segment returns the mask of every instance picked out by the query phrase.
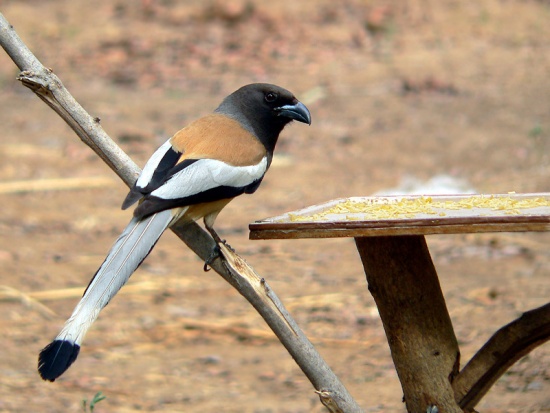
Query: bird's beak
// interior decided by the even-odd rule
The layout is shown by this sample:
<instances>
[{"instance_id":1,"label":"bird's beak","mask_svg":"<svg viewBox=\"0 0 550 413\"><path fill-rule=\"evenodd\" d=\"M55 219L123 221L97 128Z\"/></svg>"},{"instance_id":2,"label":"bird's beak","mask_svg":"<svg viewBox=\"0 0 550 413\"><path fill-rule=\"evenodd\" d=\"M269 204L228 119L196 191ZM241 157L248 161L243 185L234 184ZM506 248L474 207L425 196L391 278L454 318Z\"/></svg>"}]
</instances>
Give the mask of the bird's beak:
<instances>
[{"instance_id":1,"label":"bird's beak","mask_svg":"<svg viewBox=\"0 0 550 413\"><path fill-rule=\"evenodd\" d=\"M302 103L298 101L296 104L290 105L285 105L274 109L278 112L279 116L284 116L304 123L311 124L311 118L310 113L306 106Z\"/></svg>"}]
</instances>

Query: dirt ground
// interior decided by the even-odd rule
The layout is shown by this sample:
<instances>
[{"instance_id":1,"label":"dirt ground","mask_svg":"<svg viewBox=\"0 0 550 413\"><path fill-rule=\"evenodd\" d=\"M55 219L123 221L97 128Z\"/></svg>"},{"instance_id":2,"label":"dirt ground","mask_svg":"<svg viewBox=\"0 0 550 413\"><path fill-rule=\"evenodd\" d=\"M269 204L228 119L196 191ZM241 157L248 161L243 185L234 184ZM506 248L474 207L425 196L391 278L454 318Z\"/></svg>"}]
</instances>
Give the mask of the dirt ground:
<instances>
[{"instance_id":1,"label":"dirt ground","mask_svg":"<svg viewBox=\"0 0 550 413\"><path fill-rule=\"evenodd\" d=\"M140 2L3 0L0 10L35 54L60 77L82 106L99 119L105 129L141 166L157 146L187 122L214 109L223 97L245 83L264 81L279 84L293 91L312 110L312 127L296 124L284 130L273 166L258 193L232 202L217 220L218 231L266 278L323 356L367 412L403 412L402 395L380 321L352 240L248 241L248 222L339 197L367 195L397 185L408 175L423 180L442 174L465 180L480 193L549 192L550 99L550 4L544 0L340 1L204 1L144 0ZM127 189L49 108L15 80L18 71L6 54L0 52L0 185L22 180L82 179L78 190L43 190L1 193L0 238L0 329L3 339L0 355L0 412L80 412L82 402L100 391L108 397L96 406L95 412L324 412L308 380L252 308L216 274L202 272L202 263L172 233L167 233L121 294L105 309L88 334L77 363L56 383L42 382L36 372L37 354L57 333L131 213L119 209ZM549 233L502 234L427 237L465 362L500 326L549 300ZM545 344L521 360L503 376L477 408L484 412L550 412L550 346Z\"/></svg>"}]
</instances>

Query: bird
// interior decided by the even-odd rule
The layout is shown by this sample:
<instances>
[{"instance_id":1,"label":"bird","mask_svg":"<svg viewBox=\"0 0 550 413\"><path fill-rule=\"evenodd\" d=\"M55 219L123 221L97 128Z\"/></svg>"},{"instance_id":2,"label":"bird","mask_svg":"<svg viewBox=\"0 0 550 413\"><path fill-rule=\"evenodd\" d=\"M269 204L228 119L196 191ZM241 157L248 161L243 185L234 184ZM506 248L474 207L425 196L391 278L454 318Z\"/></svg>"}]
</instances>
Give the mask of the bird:
<instances>
[{"instance_id":1,"label":"bird","mask_svg":"<svg viewBox=\"0 0 550 413\"><path fill-rule=\"evenodd\" d=\"M164 231L176 223L203 220L206 229L218 245L224 242L212 227L220 211L234 198L243 194L252 194L257 190L272 162L274 150L280 134L285 126L293 121L312 124L309 109L285 88L265 83L253 83L240 88L226 97L213 112L192 122L176 133L156 150L147 162L122 204L122 209L127 209L137 203L130 221L113 245L60 332L53 341L41 350L38 361L38 371L42 379L53 382L67 370L77 358L85 335L102 310L122 287L151 251Z\"/></svg>"}]
</instances>

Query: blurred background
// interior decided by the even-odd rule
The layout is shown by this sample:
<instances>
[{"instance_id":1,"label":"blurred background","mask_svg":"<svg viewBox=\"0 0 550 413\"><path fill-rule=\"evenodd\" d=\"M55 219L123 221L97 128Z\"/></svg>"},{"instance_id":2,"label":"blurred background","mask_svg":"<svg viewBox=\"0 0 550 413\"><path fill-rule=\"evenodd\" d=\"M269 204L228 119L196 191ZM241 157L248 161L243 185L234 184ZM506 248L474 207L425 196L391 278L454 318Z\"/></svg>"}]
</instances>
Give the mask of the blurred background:
<instances>
[{"instance_id":1,"label":"blurred background","mask_svg":"<svg viewBox=\"0 0 550 413\"><path fill-rule=\"evenodd\" d=\"M44 65L52 69L89 114L100 118L102 127L141 167L158 146L188 122L213 110L225 96L248 82L269 82L288 88L311 109L312 126L292 125L283 131L272 168L256 195L235 200L216 221L220 233L265 277L365 411L406 411L384 334L352 240L248 241L249 222L336 198L381 193L465 193L547 192L549 187L550 103L550 2L542 0L340 1L171 0L113 1L2 0L1 12ZM168 232L125 289L104 311L88 335L77 363L55 384L42 382L36 372L37 352L55 336L110 247L131 216L119 208L127 189L49 108L16 81L18 69L4 52L0 53L0 331L5 335L0 360L0 412L81 412L81 402L101 390L108 398L97 405L95 412L175 411L226 412L324 412L309 382L255 312L220 277L202 271L202 263ZM535 234L494 234L427 237L466 362L499 326L548 301L549 234ZM547 343L514 365L478 407L485 412L550 412L550 349ZM67 178L79 178L77 191L64 184ZM29 183L21 180L37 182L37 190L29 191Z\"/></svg>"}]
</instances>

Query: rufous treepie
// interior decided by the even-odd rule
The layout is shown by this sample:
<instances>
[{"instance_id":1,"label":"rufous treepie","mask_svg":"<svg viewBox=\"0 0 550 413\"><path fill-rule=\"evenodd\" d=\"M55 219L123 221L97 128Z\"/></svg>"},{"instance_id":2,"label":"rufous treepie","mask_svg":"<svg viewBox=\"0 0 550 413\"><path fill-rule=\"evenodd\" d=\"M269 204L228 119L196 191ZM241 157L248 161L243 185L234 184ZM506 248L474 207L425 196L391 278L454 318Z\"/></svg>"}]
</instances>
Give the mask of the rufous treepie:
<instances>
[{"instance_id":1,"label":"rufous treepie","mask_svg":"<svg viewBox=\"0 0 550 413\"><path fill-rule=\"evenodd\" d=\"M273 152L279 136L284 127L293 120L310 124L311 118L308 109L288 91L275 85L258 83L245 86L226 97L214 112L191 123L165 142L150 158L121 206L124 210L139 201L129 224L116 241L85 291L83 296L57 337L39 353L38 371L44 380L53 381L65 372L77 358L84 336L101 311L125 283L153 248L159 238L166 229L177 222L203 220L206 228L217 243L222 242L214 230L213 225L218 214L233 198L244 193L251 194L257 190L272 161Z\"/></svg>"}]
</instances>

